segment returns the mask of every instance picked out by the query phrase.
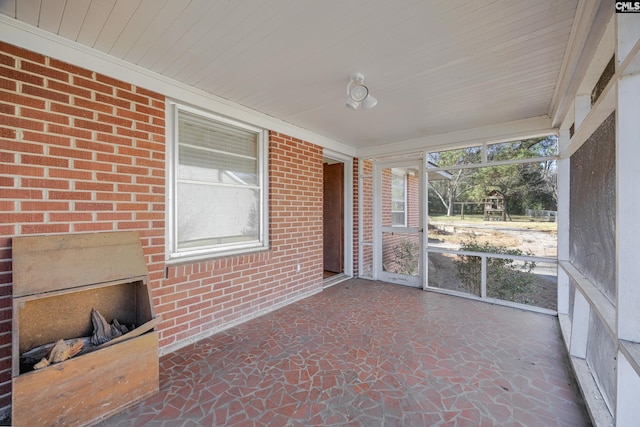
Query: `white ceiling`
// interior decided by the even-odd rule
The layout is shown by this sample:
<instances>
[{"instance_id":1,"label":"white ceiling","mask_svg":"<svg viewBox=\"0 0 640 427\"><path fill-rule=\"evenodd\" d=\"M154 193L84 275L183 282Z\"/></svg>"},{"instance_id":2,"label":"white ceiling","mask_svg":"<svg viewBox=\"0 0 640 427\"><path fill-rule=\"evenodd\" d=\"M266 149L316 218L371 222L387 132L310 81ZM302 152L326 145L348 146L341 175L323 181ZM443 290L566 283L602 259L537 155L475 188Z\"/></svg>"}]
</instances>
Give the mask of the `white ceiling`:
<instances>
[{"instance_id":1,"label":"white ceiling","mask_svg":"<svg viewBox=\"0 0 640 427\"><path fill-rule=\"evenodd\" d=\"M522 119L549 115L570 35L578 0L183 0L0 0L0 12L23 22L316 133L359 149ZM368 111L346 109L344 102L348 75L362 71L372 94L379 100L378 106Z\"/></svg>"}]
</instances>

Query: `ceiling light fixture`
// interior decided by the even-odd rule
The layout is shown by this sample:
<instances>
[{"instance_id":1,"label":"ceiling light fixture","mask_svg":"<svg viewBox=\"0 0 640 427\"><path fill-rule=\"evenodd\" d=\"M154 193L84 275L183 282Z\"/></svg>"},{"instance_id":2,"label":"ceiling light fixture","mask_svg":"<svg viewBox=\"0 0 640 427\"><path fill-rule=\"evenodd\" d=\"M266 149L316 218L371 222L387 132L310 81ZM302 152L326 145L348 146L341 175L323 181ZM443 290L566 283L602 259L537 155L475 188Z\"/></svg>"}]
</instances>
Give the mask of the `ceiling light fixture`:
<instances>
[{"instance_id":1,"label":"ceiling light fixture","mask_svg":"<svg viewBox=\"0 0 640 427\"><path fill-rule=\"evenodd\" d=\"M371 109L379 102L370 93L368 87L364 85L364 75L361 73L355 73L351 75L346 91L346 106L355 110L362 106L363 109Z\"/></svg>"}]
</instances>

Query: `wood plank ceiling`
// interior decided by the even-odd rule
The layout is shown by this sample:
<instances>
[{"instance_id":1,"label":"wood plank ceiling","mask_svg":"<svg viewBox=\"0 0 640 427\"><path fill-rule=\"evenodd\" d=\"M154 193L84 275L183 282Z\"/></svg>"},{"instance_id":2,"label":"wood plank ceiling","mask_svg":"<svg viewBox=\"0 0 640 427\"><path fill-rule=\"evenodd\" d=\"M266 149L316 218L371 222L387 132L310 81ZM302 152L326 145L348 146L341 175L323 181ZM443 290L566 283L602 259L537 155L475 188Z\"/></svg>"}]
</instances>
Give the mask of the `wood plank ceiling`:
<instances>
[{"instance_id":1,"label":"wood plank ceiling","mask_svg":"<svg viewBox=\"0 0 640 427\"><path fill-rule=\"evenodd\" d=\"M569 39L578 0L398 0L191 0L7 0L0 2L0 13L163 75L357 148L369 147L465 129L548 115ZM350 72L363 72L372 94L380 101L376 108L366 111L351 111L344 106L345 90Z\"/></svg>"}]
</instances>

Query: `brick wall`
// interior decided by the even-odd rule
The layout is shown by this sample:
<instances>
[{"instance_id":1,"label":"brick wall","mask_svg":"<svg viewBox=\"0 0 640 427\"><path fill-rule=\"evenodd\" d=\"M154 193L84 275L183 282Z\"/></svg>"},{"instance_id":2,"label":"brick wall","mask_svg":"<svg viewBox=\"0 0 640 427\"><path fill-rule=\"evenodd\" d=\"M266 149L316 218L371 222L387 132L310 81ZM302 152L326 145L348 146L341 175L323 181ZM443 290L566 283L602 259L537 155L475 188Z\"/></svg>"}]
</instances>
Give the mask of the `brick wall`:
<instances>
[{"instance_id":1,"label":"brick wall","mask_svg":"<svg viewBox=\"0 0 640 427\"><path fill-rule=\"evenodd\" d=\"M169 267L165 265L165 96L111 78L0 42L0 409L10 406L11 374L11 237L19 235L134 230L140 233L148 268L156 314L164 316L159 326L162 352L211 333L212 329L224 327L321 289L322 283L322 148L275 132L270 134L270 251Z\"/></svg>"}]
</instances>

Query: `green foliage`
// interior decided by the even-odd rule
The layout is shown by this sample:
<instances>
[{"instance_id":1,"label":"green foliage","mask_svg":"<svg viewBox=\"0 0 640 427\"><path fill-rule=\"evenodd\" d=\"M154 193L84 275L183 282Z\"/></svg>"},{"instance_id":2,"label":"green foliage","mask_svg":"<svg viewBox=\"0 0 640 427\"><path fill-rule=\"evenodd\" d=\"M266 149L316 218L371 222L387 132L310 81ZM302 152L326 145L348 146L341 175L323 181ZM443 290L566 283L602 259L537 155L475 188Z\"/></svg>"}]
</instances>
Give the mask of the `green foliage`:
<instances>
[{"instance_id":1,"label":"green foliage","mask_svg":"<svg viewBox=\"0 0 640 427\"><path fill-rule=\"evenodd\" d=\"M523 214L525 210L535 207L554 211L557 207L556 163L553 159L536 162L490 166L468 169L453 169L449 172L452 178L429 182L429 195L430 213L445 213L452 216L455 202L470 201L480 202L491 190L499 190L505 197L507 214ZM557 153L557 136L552 136L487 145L486 156L489 162L530 159L553 156ZM429 158L430 162L439 166L453 166L479 163L482 155L479 146L470 148L430 153Z\"/></svg>"},{"instance_id":2,"label":"green foliage","mask_svg":"<svg viewBox=\"0 0 640 427\"><path fill-rule=\"evenodd\" d=\"M408 239L402 239L399 244L395 245L392 249L394 256L394 261L396 268L396 273L415 276L418 272L420 255L420 248L419 244Z\"/></svg>"},{"instance_id":3,"label":"green foliage","mask_svg":"<svg viewBox=\"0 0 640 427\"><path fill-rule=\"evenodd\" d=\"M528 303L527 295L534 291L533 284L534 276L532 272L536 265L534 261L525 261L522 265L511 259L497 258L487 258L487 276L488 296L513 302ZM453 262L457 270L457 275L468 292L476 295L480 295L481 273L481 257L477 256L461 255ZM489 243L479 244L475 239L471 239L461 244L461 251L492 253L494 254L523 256L521 255L532 255L519 249L511 249L501 246L496 246Z\"/></svg>"}]
</instances>

